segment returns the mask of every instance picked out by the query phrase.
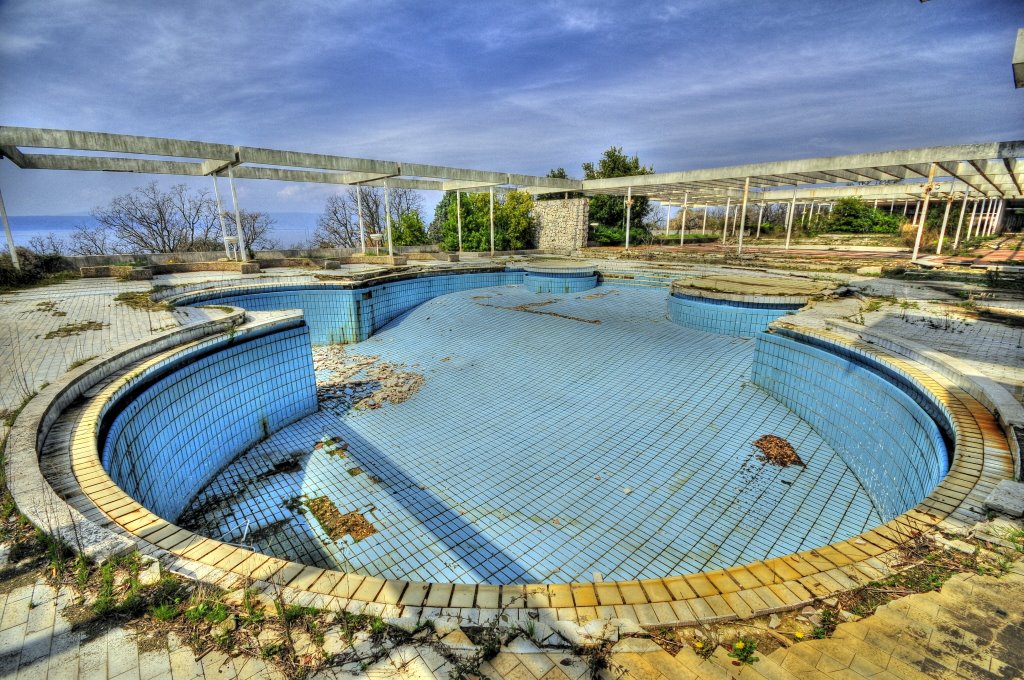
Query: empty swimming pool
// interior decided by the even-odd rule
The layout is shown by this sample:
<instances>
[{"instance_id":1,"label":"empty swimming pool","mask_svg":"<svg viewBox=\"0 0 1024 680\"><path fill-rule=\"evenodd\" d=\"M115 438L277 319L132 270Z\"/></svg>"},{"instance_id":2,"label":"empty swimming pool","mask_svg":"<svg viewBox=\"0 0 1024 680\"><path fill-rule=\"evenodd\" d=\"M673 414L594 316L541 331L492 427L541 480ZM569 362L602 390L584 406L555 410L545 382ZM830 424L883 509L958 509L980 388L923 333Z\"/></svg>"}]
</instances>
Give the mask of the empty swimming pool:
<instances>
[{"instance_id":1,"label":"empty swimming pool","mask_svg":"<svg viewBox=\"0 0 1024 680\"><path fill-rule=\"evenodd\" d=\"M726 567L815 547L853 536L913 506L945 472L945 452L937 426L899 389L859 366L860 389L844 377L838 394L802 368L824 360L813 347L795 351L781 339L731 337L678 326L666 316L666 291L604 286L578 293L550 294L504 285L455 292L433 298L398 317L361 342L316 349L321 409L274 433L229 463L197 494L182 517L184 525L208 536L307 564L407 580L495 584L640 579ZM857 417L892 404L836 404L836 398L871 402L878 390L907 414L882 413L894 437L907 437L922 460L909 460ZM752 442L769 433L790 442L805 465L778 466L760 459ZM815 386L824 419L805 411L799 385ZM863 428L860 441L849 442L842 428ZM893 456L892 465L878 465L879 456ZM344 531L354 517L362 530Z\"/></svg>"}]
</instances>

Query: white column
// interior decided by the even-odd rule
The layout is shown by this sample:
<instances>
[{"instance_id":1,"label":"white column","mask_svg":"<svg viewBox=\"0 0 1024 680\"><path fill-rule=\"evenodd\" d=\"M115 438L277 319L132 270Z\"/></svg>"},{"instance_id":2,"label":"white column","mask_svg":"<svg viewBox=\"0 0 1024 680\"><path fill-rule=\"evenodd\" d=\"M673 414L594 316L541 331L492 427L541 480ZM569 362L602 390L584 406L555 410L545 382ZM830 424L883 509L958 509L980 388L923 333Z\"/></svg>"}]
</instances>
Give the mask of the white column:
<instances>
[{"instance_id":1,"label":"white column","mask_svg":"<svg viewBox=\"0 0 1024 680\"><path fill-rule=\"evenodd\" d=\"M684 192L684 202L682 208L682 212L680 230L680 245L684 245L687 212L688 210L688 192Z\"/></svg>"},{"instance_id":2,"label":"white column","mask_svg":"<svg viewBox=\"0 0 1024 680\"><path fill-rule=\"evenodd\" d=\"M930 200L930 195L933 188L933 182L937 165L933 162L930 166L927 182L924 191L923 205L921 207L920 213L912 256L912 261L917 260L918 256L928 209Z\"/></svg>"},{"instance_id":3,"label":"white column","mask_svg":"<svg viewBox=\"0 0 1024 680\"><path fill-rule=\"evenodd\" d=\"M365 228L362 207L361 195L362 191L362 187L358 185L356 186L357 202L357 215L359 231L361 252L364 256L366 253L366 249Z\"/></svg>"},{"instance_id":4,"label":"white column","mask_svg":"<svg viewBox=\"0 0 1024 680\"><path fill-rule=\"evenodd\" d=\"M2 194L0 194L0 216L2 220L11 260L13 265L16 270L21 271L20 263L16 251L16 249L5 206L3 201Z\"/></svg>"},{"instance_id":5,"label":"white column","mask_svg":"<svg viewBox=\"0 0 1024 680\"><path fill-rule=\"evenodd\" d=\"M975 199L972 203L972 209L970 218L968 228L966 239L969 240L972 238L973 229L974 225L979 202L979 199Z\"/></svg>"},{"instance_id":6,"label":"white column","mask_svg":"<svg viewBox=\"0 0 1024 680\"><path fill-rule=\"evenodd\" d=\"M461 192L456 191L457 203L457 225L458 247L459 253L462 253L463 246L462 243L462 228L461 205Z\"/></svg>"},{"instance_id":7,"label":"white column","mask_svg":"<svg viewBox=\"0 0 1024 680\"><path fill-rule=\"evenodd\" d=\"M758 239L760 238L761 224L763 216L764 208L764 202L762 201L759 207L758 219L757 223L756 234L755 238Z\"/></svg>"},{"instance_id":8,"label":"white column","mask_svg":"<svg viewBox=\"0 0 1024 680\"><path fill-rule=\"evenodd\" d=\"M490 254L493 258L495 251L495 237L494 214L494 189L493 186L489 188L490 216Z\"/></svg>"},{"instance_id":9,"label":"white column","mask_svg":"<svg viewBox=\"0 0 1024 680\"><path fill-rule=\"evenodd\" d=\"M994 228L996 233L1001 233L1002 226L1002 222L1004 217L1006 200L1001 198L998 205Z\"/></svg>"},{"instance_id":10,"label":"white column","mask_svg":"<svg viewBox=\"0 0 1024 680\"><path fill-rule=\"evenodd\" d=\"M702 228L702 235L706 234L706 227L709 205L705 204L703 213Z\"/></svg>"},{"instance_id":11,"label":"white column","mask_svg":"<svg viewBox=\"0 0 1024 680\"><path fill-rule=\"evenodd\" d=\"M231 260L231 255L225 221L224 219L221 198L216 173L211 175L215 191L215 197L218 217L225 249L226 257Z\"/></svg>"},{"instance_id":12,"label":"white column","mask_svg":"<svg viewBox=\"0 0 1024 680\"><path fill-rule=\"evenodd\" d=\"M632 186L627 187L626 206L626 214L625 247L628 251L630 244L631 209L632 200L631 193Z\"/></svg>"},{"instance_id":13,"label":"white column","mask_svg":"<svg viewBox=\"0 0 1024 680\"><path fill-rule=\"evenodd\" d=\"M392 236L392 221L390 212L389 187L387 179L383 180L385 199L385 211L386 227L388 246L388 253L392 258L394 254Z\"/></svg>"},{"instance_id":14,"label":"white column","mask_svg":"<svg viewBox=\"0 0 1024 680\"><path fill-rule=\"evenodd\" d=\"M727 197L727 205L726 203L724 218L722 230L722 243L724 244L726 240L727 231L731 202L731 197Z\"/></svg>"},{"instance_id":15,"label":"white column","mask_svg":"<svg viewBox=\"0 0 1024 680\"><path fill-rule=\"evenodd\" d=\"M238 251L242 261L248 261L248 256L246 244L243 234L236 189L234 184L233 167L229 165L228 170L229 184L232 197L235 218L236 230L238 241Z\"/></svg>"},{"instance_id":16,"label":"white column","mask_svg":"<svg viewBox=\"0 0 1024 680\"><path fill-rule=\"evenodd\" d=\"M908 204L905 200L903 206L903 215L906 216L908 208Z\"/></svg>"},{"instance_id":17,"label":"white column","mask_svg":"<svg viewBox=\"0 0 1024 680\"><path fill-rule=\"evenodd\" d=\"M665 233L666 237L669 233L670 225L670 207L666 202L665 206Z\"/></svg>"},{"instance_id":18,"label":"white column","mask_svg":"<svg viewBox=\"0 0 1024 680\"><path fill-rule=\"evenodd\" d=\"M940 255L942 251L943 241L945 237L946 228L953 200L952 192L947 200L947 204L945 209L940 231L936 253L936 255Z\"/></svg>"},{"instance_id":19,"label":"white column","mask_svg":"<svg viewBox=\"0 0 1024 680\"><path fill-rule=\"evenodd\" d=\"M749 189L749 176L745 178L743 197L742 200L742 206L740 210L740 220L738 237L737 254L742 255L743 240L745 227Z\"/></svg>"},{"instance_id":20,"label":"white column","mask_svg":"<svg viewBox=\"0 0 1024 680\"><path fill-rule=\"evenodd\" d=\"M953 250L957 249L959 245L962 226L966 212L966 207L970 191L970 187L965 187L965 191L961 207L956 230L954 239Z\"/></svg>"},{"instance_id":21,"label":"white column","mask_svg":"<svg viewBox=\"0 0 1024 680\"><path fill-rule=\"evenodd\" d=\"M794 193L787 216L786 227L786 238L785 249L788 250L790 246L792 227L795 215L797 190L794 186Z\"/></svg>"}]
</instances>

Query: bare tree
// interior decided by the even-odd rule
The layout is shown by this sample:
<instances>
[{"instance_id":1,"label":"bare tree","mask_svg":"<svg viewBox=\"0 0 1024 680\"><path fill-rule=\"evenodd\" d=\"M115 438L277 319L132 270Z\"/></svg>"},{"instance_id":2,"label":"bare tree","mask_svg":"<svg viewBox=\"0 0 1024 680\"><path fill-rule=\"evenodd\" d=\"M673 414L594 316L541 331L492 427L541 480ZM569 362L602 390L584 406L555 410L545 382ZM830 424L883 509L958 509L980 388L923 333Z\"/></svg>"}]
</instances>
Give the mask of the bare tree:
<instances>
[{"instance_id":1,"label":"bare tree","mask_svg":"<svg viewBox=\"0 0 1024 680\"><path fill-rule=\"evenodd\" d=\"M75 227L69 236L70 240L68 248L71 255L103 255L121 252L111 228L101 224L91 227L80 224Z\"/></svg>"},{"instance_id":2,"label":"bare tree","mask_svg":"<svg viewBox=\"0 0 1024 680\"><path fill-rule=\"evenodd\" d=\"M94 218L102 225L111 229L118 240L131 251L166 253L188 251L217 237L217 217L214 203L205 189L192 194L185 184L174 185L168 192L162 192L155 181L143 187L138 187L127 194L117 197L105 208L97 208L93 213Z\"/></svg>"},{"instance_id":3,"label":"bare tree","mask_svg":"<svg viewBox=\"0 0 1024 680\"><path fill-rule=\"evenodd\" d=\"M239 209L239 216L243 235L250 258L255 251L281 248L280 242L270 236L276 222L268 213ZM205 241L197 241L192 250L215 251L223 248L223 240L218 221L215 232L211 238ZM222 215L228 236L236 236L235 218L234 213L225 211Z\"/></svg>"},{"instance_id":4,"label":"bare tree","mask_svg":"<svg viewBox=\"0 0 1024 680\"><path fill-rule=\"evenodd\" d=\"M345 192L334 194L328 197L324 213L318 218L318 225L312 240L321 247L356 247L360 244L359 225L357 206L357 190L361 201L363 221L367 234L384 233L386 229L385 204L384 188L360 186L348 188ZM422 199L417 191L403 188L389 189L388 201L393 225L398 223L402 215L419 211L422 206Z\"/></svg>"},{"instance_id":5,"label":"bare tree","mask_svg":"<svg viewBox=\"0 0 1024 680\"><path fill-rule=\"evenodd\" d=\"M53 232L49 232L46 237L36 236L28 240L28 247L33 251L40 254L48 254L65 255L68 251L68 247L65 241L59 237Z\"/></svg>"}]
</instances>

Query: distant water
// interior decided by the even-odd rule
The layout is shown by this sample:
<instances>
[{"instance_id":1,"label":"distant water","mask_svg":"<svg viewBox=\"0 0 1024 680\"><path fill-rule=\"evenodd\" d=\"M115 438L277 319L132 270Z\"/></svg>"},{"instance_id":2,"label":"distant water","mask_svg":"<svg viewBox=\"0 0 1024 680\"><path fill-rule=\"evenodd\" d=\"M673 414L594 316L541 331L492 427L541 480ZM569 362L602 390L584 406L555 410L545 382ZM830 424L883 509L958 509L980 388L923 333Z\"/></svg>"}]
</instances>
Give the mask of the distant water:
<instances>
[{"instance_id":1,"label":"distant water","mask_svg":"<svg viewBox=\"0 0 1024 680\"><path fill-rule=\"evenodd\" d=\"M9 217L14 238L16 245L27 246L30 239L37 237L45 238L49 233L53 233L58 237L67 241L70 234L78 225L95 226L96 221L91 215L11 216ZM286 248L301 242L308 242L316 228L318 214L297 212L272 212L268 213L275 221L272 237L278 240ZM6 241L0 237L0 249L6 248Z\"/></svg>"}]
</instances>

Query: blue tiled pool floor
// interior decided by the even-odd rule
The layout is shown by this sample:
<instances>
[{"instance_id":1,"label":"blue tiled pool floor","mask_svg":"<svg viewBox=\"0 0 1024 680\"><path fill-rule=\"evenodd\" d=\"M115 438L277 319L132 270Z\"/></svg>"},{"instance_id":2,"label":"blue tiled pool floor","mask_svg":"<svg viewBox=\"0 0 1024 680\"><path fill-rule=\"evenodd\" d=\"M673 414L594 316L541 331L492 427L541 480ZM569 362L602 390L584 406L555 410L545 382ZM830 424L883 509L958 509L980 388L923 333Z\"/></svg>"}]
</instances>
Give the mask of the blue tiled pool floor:
<instances>
[{"instance_id":1,"label":"blue tiled pool floor","mask_svg":"<svg viewBox=\"0 0 1024 680\"><path fill-rule=\"evenodd\" d=\"M882 521L862 487L837 454L800 419L761 389L748 383L754 341L683 328L666 319L666 291L604 286L577 294L537 294L512 286L472 290L432 299L387 326L367 341L345 347L345 352L400 363L424 376L423 388L407 402L339 413L323 410L273 435L230 465L196 501L207 502L201 528L212 537L239 542L248 523L246 542L267 553L322 566L409 580L493 583L582 581L639 579L725 567L818 546L856 534ZM328 496L342 513L360 511L379 532L361 541L329 539L314 519L287 508L289 498ZM807 466L783 469L757 461L752 441L768 433L789 439ZM323 437L339 437L349 444L346 458L312 449ZM299 467L273 465L291 456Z\"/></svg>"}]
</instances>

